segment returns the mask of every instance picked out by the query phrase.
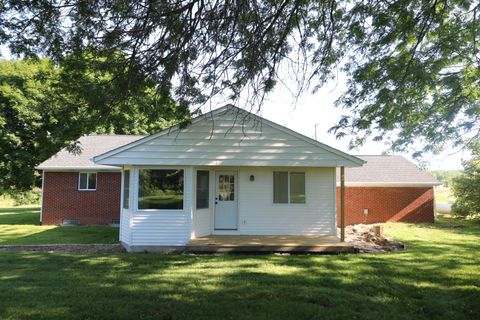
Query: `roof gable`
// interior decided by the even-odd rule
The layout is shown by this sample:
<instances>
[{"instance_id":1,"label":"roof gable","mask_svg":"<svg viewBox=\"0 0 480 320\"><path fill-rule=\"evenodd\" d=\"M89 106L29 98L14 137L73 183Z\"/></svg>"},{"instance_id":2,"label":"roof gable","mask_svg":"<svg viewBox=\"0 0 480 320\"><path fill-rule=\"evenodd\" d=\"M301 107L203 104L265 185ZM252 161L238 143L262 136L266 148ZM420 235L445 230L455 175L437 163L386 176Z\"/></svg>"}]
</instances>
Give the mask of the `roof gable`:
<instances>
[{"instance_id":1,"label":"roof gable","mask_svg":"<svg viewBox=\"0 0 480 320\"><path fill-rule=\"evenodd\" d=\"M304 136L291 130L243 110L232 106L226 106L193 119L191 125L181 130L177 125L171 128L95 157L95 162L99 164L114 165L211 165L236 166L323 166L327 167L346 166L359 166L363 165L363 160Z\"/></svg>"}]
</instances>

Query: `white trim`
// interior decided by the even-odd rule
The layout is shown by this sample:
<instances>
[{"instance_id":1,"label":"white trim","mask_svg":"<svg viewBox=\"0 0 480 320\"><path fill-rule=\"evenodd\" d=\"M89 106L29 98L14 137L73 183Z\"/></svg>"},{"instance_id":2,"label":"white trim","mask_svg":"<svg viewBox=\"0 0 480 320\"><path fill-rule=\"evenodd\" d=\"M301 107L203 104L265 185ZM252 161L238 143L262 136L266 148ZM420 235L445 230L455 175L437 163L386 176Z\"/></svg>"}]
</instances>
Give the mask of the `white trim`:
<instances>
[{"instance_id":1,"label":"white trim","mask_svg":"<svg viewBox=\"0 0 480 320\"><path fill-rule=\"evenodd\" d=\"M335 167L332 171L333 175L332 180L332 187L334 203L334 225L333 230L335 230L335 236L338 237L337 226L338 226L337 215L337 199L336 180L336 169Z\"/></svg>"},{"instance_id":2,"label":"white trim","mask_svg":"<svg viewBox=\"0 0 480 320\"><path fill-rule=\"evenodd\" d=\"M424 187L433 187L437 185L439 185L439 183L430 182L345 182L345 186L348 187L419 187L417 188ZM335 185L339 188L340 184L338 181Z\"/></svg>"},{"instance_id":3,"label":"white trim","mask_svg":"<svg viewBox=\"0 0 480 320\"><path fill-rule=\"evenodd\" d=\"M44 188L45 174L44 176L45 171L42 170L42 178L41 195L41 201L40 218L40 223L41 225L43 219L43 215L44 197Z\"/></svg>"},{"instance_id":4,"label":"white trim","mask_svg":"<svg viewBox=\"0 0 480 320\"><path fill-rule=\"evenodd\" d=\"M87 171L88 172L83 171L79 171L81 172L78 172L78 186L77 190L80 191L96 191L97 189L97 184L98 174L97 172L93 172ZM80 182L81 180L80 175L82 174L87 174L87 189L82 189L80 186ZM95 174L95 188L93 189L89 189L89 178L91 174Z\"/></svg>"},{"instance_id":5,"label":"white trim","mask_svg":"<svg viewBox=\"0 0 480 320\"><path fill-rule=\"evenodd\" d=\"M270 126L271 127L291 135L299 139L333 153L352 162L358 166L362 166L366 161L341 151L322 143L305 136L285 127L239 108L232 105L226 105L226 106L216 109L195 118L191 120L191 125L207 117L212 117L228 110L231 109L253 117ZM96 163L109 157L136 146L140 145L158 137L175 132L181 129L179 125L175 125L170 128L149 136L140 139L102 154L93 157L93 161ZM342 164L337 163L337 166Z\"/></svg>"},{"instance_id":6,"label":"white trim","mask_svg":"<svg viewBox=\"0 0 480 320\"><path fill-rule=\"evenodd\" d=\"M60 172L71 171L121 171L121 167L113 167L107 166L100 165L96 166L86 166L82 167L76 166L57 166L59 167L51 166L46 166L36 167L35 169L49 172L62 171Z\"/></svg>"},{"instance_id":7,"label":"white trim","mask_svg":"<svg viewBox=\"0 0 480 320\"><path fill-rule=\"evenodd\" d=\"M192 207L193 207L195 211L202 210L210 210L211 206L210 199L211 195L210 182L210 170L208 169L202 169L197 168L193 169L194 172L192 181L193 189L192 196L193 194L192 201ZM208 174L208 199L207 204L208 202L208 207L204 208L197 208L197 175L199 171L207 172Z\"/></svg>"},{"instance_id":8,"label":"white trim","mask_svg":"<svg viewBox=\"0 0 480 320\"><path fill-rule=\"evenodd\" d=\"M131 196L131 180L132 170L129 168L124 169L122 170L121 177L121 209L124 210L131 210L131 202L130 204ZM128 204L128 208L124 208L124 194L125 176L125 172L128 171L129 179L128 187L129 193Z\"/></svg>"}]
</instances>

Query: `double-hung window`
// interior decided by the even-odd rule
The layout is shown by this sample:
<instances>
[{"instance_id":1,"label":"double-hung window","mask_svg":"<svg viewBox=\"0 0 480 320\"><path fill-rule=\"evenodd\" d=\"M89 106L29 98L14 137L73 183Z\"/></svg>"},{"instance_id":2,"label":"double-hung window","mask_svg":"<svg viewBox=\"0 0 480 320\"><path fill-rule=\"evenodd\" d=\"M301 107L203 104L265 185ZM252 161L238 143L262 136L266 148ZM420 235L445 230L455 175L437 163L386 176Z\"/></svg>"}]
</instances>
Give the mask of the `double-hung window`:
<instances>
[{"instance_id":1,"label":"double-hung window","mask_svg":"<svg viewBox=\"0 0 480 320\"><path fill-rule=\"evenodd\" d=\"M273 175L273 203L290 203L294 204L299 203L305 203L305 172L295 172L279 171L275 171Z\"/></svg>"},{"instance_id":2,"label":"double-hung window","mask_svg":"<svg viewBox=\"0 0 480 320\"><path fill-rule=\"evenodd\" d=\"M85 191L92 191L96 190L97 178L97 174L94 172L80 172L79 175L79 179L78 190Z\"/></svg>"}]
</instances>

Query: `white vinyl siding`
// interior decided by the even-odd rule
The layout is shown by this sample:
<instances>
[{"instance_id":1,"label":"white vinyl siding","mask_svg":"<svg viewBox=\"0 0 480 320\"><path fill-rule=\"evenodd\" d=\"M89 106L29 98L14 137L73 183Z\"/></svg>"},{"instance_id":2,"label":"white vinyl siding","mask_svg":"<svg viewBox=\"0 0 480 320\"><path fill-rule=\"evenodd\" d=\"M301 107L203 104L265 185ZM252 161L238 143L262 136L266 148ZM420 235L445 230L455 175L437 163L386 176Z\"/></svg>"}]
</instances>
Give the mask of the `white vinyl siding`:
<instances>
[{"instance_id":1,"label":"white vinyl siding","mask_svg":"<svg viewBox=\"0 0 480 320\"><path fill-rule=\"evenodd\" d=\"M272 177L274 171L283 171L284 168L251 168L245 167L238 170L238 193L239 229L233 234L260 235L336 235L335 216L335 168L303 168L294 172L305 172L305 203L279 204L273 203L273 181ZM255 180L250 182L250 175L254 174ZM218 235L222 232L214 232Z\"/></svg>"},{"instance_id":2,"label":"white vinyl siding","mask_svg":"<svg viewBox=\"0 0 480 320\"><path fill-rule=\"evenodd\" d=\"M122 209L120 216L120 226L119 235L120 241L128 245L132 244L131 243L131 231L130 224L131 214L130 210Z\"/></svg>"},{"instance_id":3,"label":"white vinyl siding","mask_svg":"<svg viewBox=\"0 0 480 320\"><path fill-rule=\"evenodd\" d=\"M159 165L226 166L302 166L335 167L349 161L330 151L298 137L262 122L252 116L244 121L244 116L228 110L216 116L214 120L207 118L197 122L180 131L176 130L156 137L99 161L104 164Z\"/></svg>"},{"instance_id":4,"label":"white vinyl siding","mask_svg":"<svg viewBox=\"0 0 480 320\"><path fill-rule=\"evenodd\" d=\"M138 246L182 246L186 244L191 236L192 202L192 184L193 172L192 168L179 168L151 167L150 169L182 169L184 172L184 198L183 209L179 210L140 210L133 208L129 224L131 241L129 245L133 247ZM131 202L135 204L135 207L138 202L138 196L139 168L133 168L132 173L133 187L131 191Z\"/></svg>"}]
</instances>

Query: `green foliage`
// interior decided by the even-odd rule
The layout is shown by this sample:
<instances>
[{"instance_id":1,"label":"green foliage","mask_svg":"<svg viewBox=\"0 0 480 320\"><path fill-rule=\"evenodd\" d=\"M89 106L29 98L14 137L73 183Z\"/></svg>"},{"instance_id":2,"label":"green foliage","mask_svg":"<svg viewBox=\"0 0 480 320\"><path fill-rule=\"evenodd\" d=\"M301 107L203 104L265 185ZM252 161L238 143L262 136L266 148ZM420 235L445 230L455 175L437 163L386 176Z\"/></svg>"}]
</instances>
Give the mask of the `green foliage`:
<instances>
[{"instance_id":1,"label":"green foliage","mask_svg":"<svg viewBox=\"0 0 480 320\"><path fill-rule=\"evenodd\" d=\"M40 188L33 188L33 189L25 191L11 192L10 196L13 200L15 205L17 206L30 205L40 205L41 195L42 192Z\"/></svg>"},{"instance_id":2,"label":"green foliage","mask_svg":"<svg viewBox=\"0 0 480 320\"><path fill-rule=\"evenodd\" d=\"M429 175L430 173L434 178L440 182L441 182L444 187L448 187L452 185L453 179L461 175L464 172L461 170L432 170L434 171L429 171Z\"/></svg>"},{"instance_id":3,"label":"green foliage","mask_svg":"<svg viewBox=\"0 0 480 320\"><path fill-rule=\"evenodd\" d=\"M456 200L452 208L453 213L458 216L476 219L480 219L480 141L472 147L473 158L471 160L464 163L464 173L460 176L454 179L452 184L453 190Z\"/></svg>"},{"instance_id":4,"label":"green foliage","mask_svg":"<svg viewBox=\"0 0 480 320\"><path fill-rule=\"evenodd\" d=\"M114 75L120 73L116 69L115 56L106 57L102 60L111 59L112 65L101 64L102 59L93 59L89 53L83 53L82 64L76 59L67 58L60 64L55 64L48 59L34 60L0 60L0 152L0 191L15 194L18 190L23 191L31 189L35 182L34 167L51 156L63 147L69 146L82 135L94 133L147 134L161 130L179 119L186 119L187 113L180 111L170 98L158 96L153 82L140 81L130 87L128 95L123 96L120 101L115 98L118 90Z\"/></svg>"},{"instance_id":5,"label":"green foliage","mask_svg":"<svg viewBox=\"0 0 480 320\"><path fill-rule=\"evenodd\" d=\"M450 140L456 145L464 144L471 138L479 135L480 97L479 39L480 31L480 4L472 0L399 0L385 1L363 0L337 1L301 0L289 1L152 1L102 0L94 1L4 0L0 6L0 43L7 43L12 53L30 57L47 55L57 62L68 62L67 82L85 92L86 100L99 101L87 110L101 119L117 116L121 118L123 114L112 112L111 106L129 99L146 82L152 81L158 94L163 97L174 96L183 112L192 104L199 106L218 94L236 102L244 92L252 110L258 110L265 94L273 89L287 69L297 81L299 92L310 87L317 89L343 69L348 77L348 89L337 102L339 106L351 110L332 130L339 137L353 134L352 146L364 143L368 137L377 140L388 139L394 149L401 150L412 146L419 139L426 151L438 151ZM85 69L114 72L113 82L99 91L104 82L83 85Z\"/></svg>"}]
</instances>

